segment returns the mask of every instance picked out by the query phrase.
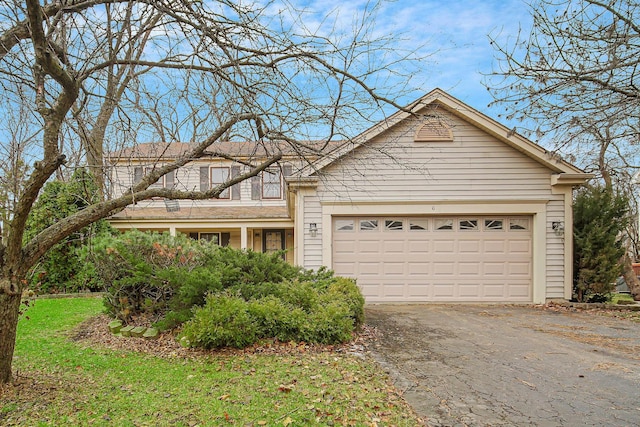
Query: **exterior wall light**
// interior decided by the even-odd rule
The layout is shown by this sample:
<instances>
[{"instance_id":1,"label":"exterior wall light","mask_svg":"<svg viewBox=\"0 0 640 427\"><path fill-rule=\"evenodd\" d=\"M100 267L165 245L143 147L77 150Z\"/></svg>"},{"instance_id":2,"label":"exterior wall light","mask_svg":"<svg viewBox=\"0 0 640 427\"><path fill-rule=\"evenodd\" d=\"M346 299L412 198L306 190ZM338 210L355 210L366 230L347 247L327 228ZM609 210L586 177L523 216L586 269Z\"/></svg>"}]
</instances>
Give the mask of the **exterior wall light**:
<instances>
[{"instance_id":1,"label":"exterior wall light","mask_svg":"<svg viewBox=\"0 0 640 427\"><path fill-rule=\"evenodd\" d=\"M565 226L563 221L556 221L552 222L552 229L556 235L560 237L564 236Z\"/></svg>"},{"instance_id":2,"label":"exterior wall light","mask_svg":"<svg viewBox=\"0 0 640 427\"><path fill-rule=\"evenodd\" d=\"M310 236L312 237L316 237L317 235L317 224L315 223L311 223L309 224L309 228Z\"/></svg>"}]
</instances>

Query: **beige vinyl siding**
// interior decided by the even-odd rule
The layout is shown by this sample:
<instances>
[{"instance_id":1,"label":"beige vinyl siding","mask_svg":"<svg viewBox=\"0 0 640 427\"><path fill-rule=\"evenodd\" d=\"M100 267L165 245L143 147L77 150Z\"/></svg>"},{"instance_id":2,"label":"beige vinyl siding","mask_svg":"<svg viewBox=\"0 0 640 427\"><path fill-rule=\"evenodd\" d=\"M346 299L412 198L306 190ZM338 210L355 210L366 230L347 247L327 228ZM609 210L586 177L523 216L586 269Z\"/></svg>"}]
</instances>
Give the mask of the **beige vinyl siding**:
<instances>
[{"instance_id":1,"label":"beige vinyl siding","mask_svg":"<svg viewBox=\"0 0 640 427\"><path fill-rule=\"evenodd\" d=\"M547 298L564 298L564 292L565 268L564 262L565 238L571 238L571 230L565 230L565 237L557 236L552 229L552 223L555 221L565 221L564 202L562 195L556 195L553 200L547 204L547 225L546 230L547 236L547 242L546 261L547 267L546 288Z\"/></svg>"},{"instance_id":2,"label":"beige vinyl siding","mask_svg":"<svg viewBox=\"0 0 640 427\"><path fill-rule=\"evenodd\" d=\"M251 178L240 183L240 200L224 199L214 199L194 201L182 200L179 202L181 207L199 206L201 207L222 206L226 205L233 206L245 206L250 207L257 206L285 206L286 202L283 190L281 199L252 200L251 193ZM180 168L176 171L175 181L176 189L186 191L200 190L200 167L204 166L217 167L230 167L231 163L227 162L214 161L210 162L195 162ZM146 165L142 163L138 164L130 163L132 164L124 164L114 167L111 172L111 187L112 197L117 197L121 195L133 185L134 175L134 170L136 166L150 167L152 165ZM162 201L148 201L138 203L138 207L159 207L164 206ZM246 173L248 168L242 166L239 173ZM300 166L296 164L293 169Z\"/></svg>"},{"instance_id":3,"label":"beige vinyl siding","mask_svg":"<svg viewBox=\"0 0 640 427\"><path fill-rule=\"evenodd\" d=\"M549 170L533 160L462 120L450 115L446 118L453 126L454 142L414 142L413 137L416 121L408 120L356 150L349 156L348 161L338 161L323 171L320 191L323 201L351 200L355 201L432 200L509 199L528 197L536 198L550 196ZM403 159L412 159L408 165Z\"/></svg>"},{"instance_id":4,"label":"beige vinyl siding","mask_svg":"<svg viewBox=\"0 0 640 427\"><path fill-rule=\"evenodd\" d=\"M296 232L303 233L304 258L300 264L309 269L317 269L323 265L322 254L322 209L318 196L304 196L304 210L303 219L304 217L303 229ZM311 237L309 231L309 223L316 223L318 229L316 237ZM330 233L330 230L325 231Z\"/></svg>"}]
</instances>

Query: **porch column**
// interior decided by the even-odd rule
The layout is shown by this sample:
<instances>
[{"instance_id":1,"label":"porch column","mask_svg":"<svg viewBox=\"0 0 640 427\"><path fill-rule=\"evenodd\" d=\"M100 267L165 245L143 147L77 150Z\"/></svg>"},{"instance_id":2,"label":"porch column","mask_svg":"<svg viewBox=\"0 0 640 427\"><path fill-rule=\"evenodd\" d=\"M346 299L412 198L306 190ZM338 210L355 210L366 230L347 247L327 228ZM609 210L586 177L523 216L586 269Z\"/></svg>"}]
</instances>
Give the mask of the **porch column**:
<instances>
[{"instance_id":1,"label":"porch column","mask_svg":"<svg viewBox=\"0 0 640 427\"><path fill-rule=\"evenodd\" d=\"M241 249L247 249L248 247L248 236L247 227L245 226L241 226L241 240L240 245L241 243Z\"/></svg>"},{"instance_id":2,"label":"porch column","mask_svg":"<svg viewBox=\"0 0 640 427\"><path fill-rule=\"evenodd\" d=\"M169 232L171 236L175 237L176 235L176 227L174 226L170 226L169 228Z\"/></svg>"}]
</instances>

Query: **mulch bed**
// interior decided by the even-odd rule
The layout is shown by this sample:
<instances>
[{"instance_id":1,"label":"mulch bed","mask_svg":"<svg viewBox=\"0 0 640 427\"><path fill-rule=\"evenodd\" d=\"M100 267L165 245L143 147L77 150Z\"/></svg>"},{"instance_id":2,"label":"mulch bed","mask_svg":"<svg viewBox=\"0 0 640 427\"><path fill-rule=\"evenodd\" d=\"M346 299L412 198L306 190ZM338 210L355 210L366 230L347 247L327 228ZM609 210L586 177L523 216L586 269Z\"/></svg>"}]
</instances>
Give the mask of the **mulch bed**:
<instances>
[{"instance_id":1,"label":"mulch bed","mask_svg":"<svg viewBox=\"0 0 640 427\"><path fill-rule=\"evenodd\" d=\"M377 339L378 334L375 328L365 325L358 331L353 340L347 343L335 345L326 345L290 342L281 342L274 339L265 340L243 349L236 349L230 348L210 350L187 348L182 347L176 339L174 334L169 332L162 333L158 339L154 340L132 337L124 337L116 335L110 332L107 326L112 319L105 315L99 315L88 319L73 331L72 340L110 349L138 352L168 358L191 358L212 355L279 354L289 354L329 352L357 354L364 353L369 343Z\"/></svg>"}]
</instances>

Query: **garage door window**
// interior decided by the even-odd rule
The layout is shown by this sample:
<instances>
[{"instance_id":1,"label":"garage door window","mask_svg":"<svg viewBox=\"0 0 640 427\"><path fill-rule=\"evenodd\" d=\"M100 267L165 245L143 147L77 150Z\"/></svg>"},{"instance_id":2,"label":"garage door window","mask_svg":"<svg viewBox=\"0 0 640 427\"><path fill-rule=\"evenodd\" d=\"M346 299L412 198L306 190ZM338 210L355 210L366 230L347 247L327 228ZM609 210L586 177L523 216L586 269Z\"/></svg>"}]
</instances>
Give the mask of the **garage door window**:
<instances>
[{"instance_id":1,"label":"garage door window","mask_svg":"<svg viewBox=\"0 0 640 427\"><path fill-rule=\"evenodd\" d=\"M336 220L335 223L335 227L336 231L340 232L349 231L353 231L354 229L354 220L349 219L345 219L343 220Z\"/></svg>"},{"instance_id":2,"label":"garage door window","mask_svg":"<svg viewBox=\"0 0 640 427\"><path fill-rule=\"evenodd\" d=\"M529 230L529 220L526 218L512 218L509 222L509 230L516 231L524 231Z\"/></svg>"},{"instance_id":3,"label":"garage door window","mask_svg":"<svg viewBox=\"0 0 640 427\"><path fill-rule=\"evenodd\" d=\"M378 220L360 220L360 230L363 231L373 231L378 229Z\"/></svg>"},{"instance_id":4,"label":"garage door window","mask_svg":"<svg viewBox=\"0 0 640 427\"><path fill-rule=\"evenodd\" d=\"M426 219L410 219L409 224L410 222L409 229L411 231L424 231L428 230L428 220Z\"/></svg>"},{"instance_id":5,"label":"garage door window","mask_svg":"<svg viewBox=\"0 0 640 427\"><path fill-rule=\"evenodd\" d=\"M504 223L502 219L485 219L484 224L484 226L485 230L492 231L500 231L504 229Z\"/></svg>"},{"instance_id":6,"label":"garage door window","mask_svg":"<svg viewBox=\"0 0 640 427\"><path fill-rule=\"evenodd\" d=\"M385 229L389 231L399 231L403 230L403 221L401 220L385 220Z\"/></svg>"},{"instance_id":7,"label":"garage door window","mask_svg":"<svg viewBox=\"0 0 640 427\"><path fill-rule=\"evenodd\" d=\"M464 231L477 231L478 229L478 220L474 219L463 219L459 221L459 230Z\"/></svg>"},{"instance_id":8,"label":"garage door window","mask_svg":"<svg viewBox=\"0 0 640 427\"><path fill-rule=\"evenodd\" d=\"M435 222L435 229L438 230L453 230L453 220L451 219L436 219Z\"/></svg>"}]
</instances>

